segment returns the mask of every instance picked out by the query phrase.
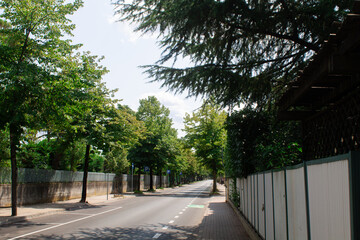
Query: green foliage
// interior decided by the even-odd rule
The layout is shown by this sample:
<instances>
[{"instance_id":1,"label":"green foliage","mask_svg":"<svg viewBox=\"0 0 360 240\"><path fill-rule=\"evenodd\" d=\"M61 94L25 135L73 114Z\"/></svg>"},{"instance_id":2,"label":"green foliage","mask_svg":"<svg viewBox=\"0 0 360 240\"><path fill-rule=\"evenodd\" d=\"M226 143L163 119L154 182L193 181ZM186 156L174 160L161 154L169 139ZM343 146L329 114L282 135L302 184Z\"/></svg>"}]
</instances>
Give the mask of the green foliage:
<instances>
[{"instance_id":1,"label":"green foliage","mask_svg":"<svg viewBox=\"0 0 360 240\"><path fill-rule=\"evenodd\" d=\"M227 115L224 111L219 110L219 106L214 105L212 101L209 102L205 102L200 109L191 115L187 114L184 120L187 144L195 149L195 152L198 157L200 162L211 171L214 183L213 186L213 192L216 192L216 178L219 171L223 169L223 164L224 152L226 141L226 136L225 123Z\"/></svg>"},{"instance_id":2,"label":"green foliage","mask_svg":"<svg viewBox=\"0 0 360 240\"><path fill-rule=\"evenodd\" d=\"M224 105L238 104L241 100L247 104L256 103L261 106L280 94L285 86L295 77L298 71L302 70L309 57L316 52L332 30L332 22L342 20L348 9L352 7L354 0L336 1L321 0L317 1L302 0L288 1L279 0L269 1L250 0L246 1L233 1L201 0L197 1L181 0L136 0L130 1L117 0L118 6L116 13L122 16L124 21L128 21L137 24L137 31L158 33L159 44L164 51L157 65L145 66L150 77L157 81L161 81L164 86L176 92L188 91L190 95L199 96L211 96ZM181 69L173 67L166 67L164 63L170 60L176 61L178 56L190 58L195 66Z\"/></svg>"},{"instance_id":3,"label":"green foliage","mask_svg":"<svg viewBox=\"0 0 360 240\"><path fill-rule=\"evenodd\" d=\"M152 96L145 99L140 100L140 105L136 114L138 120L143 121L146 128L145 138L141 139L140 140L138 145L131 149L130 157L133 162L140 167L147 166L154 169L156 167L161 170L167 161L174 158L176 154L176 149L173 144L176 144L176 137L177 133L175 129L172 128L172 122L169 117L170 111L166 107L162 106L156 98Z\"/></svg>"},{"instance_id":4,"label":"green foliage","mask_svg":"<svg viewBox=\"0 0 360 240\"><path fill-rule=\"evenodd\" d=\"M197 156L200 157L200 161L206 166L210 169L217 171L222 168L222 164L223 154L224 149L226 140L226 132L224 125L227 116L224 111L219 110L219 106L213 105L213 103L208 103L204 102L203 106L196 112L192 113L192 115L187 114L184 121L185 125L186 136L185 138L190 146L194 148Z\"/></svg>"},{"instance_id":5,"label":"green foliage","mask_svg":"<svg viewBox=\"0 0 360 240\"><path fill-rule=\"evenodd\" d=\"M9 132L8 128L3 129L5 130L0 130L0 168L3 168L10 167L10 151L9 136Z\"/></svg>"},{"instance_id":6,"label":"green foliage","mask_svg":"<svg viewBox=\"0 0 360 240\"><path fill-rule=\"evenodd\" d=\"M238 207L240 206L240 196L237 190L236 183L236 178L232 179L233 180L233 184L232 182L229 187L231 190L231 192L230 199L235 206Z\"/></svg>"},{"instance_id":7,"label":"green foliage","mask_svg":"<svg viewBox=\"0 0 360 240\"><path fill-rule=\"evenodd\" d=\"M225 164L226 173L228 177L245 177L252 173L273 168L279 168L290 165L293 165L301 161L300 132L299 124L286 122L275 122L275 116L268 112L261 112L251 109L244 109L234 113L228 117L226 127L228 132L227 153Z\"/></svg>"},{"instance_id":8,"label":"green foliage","mask_svg":"<svg viewBox=\"0 0 360 240\"><path fill-rule=\"evenodd\" d=\"M91 161L89 163L89 171L92 172L103 172L104 170L104 165L105 157L101 155L101 153L100 152L96 150L92 150L90 153L90 157Z\"/></svg>"},{"instance_id":9,"label":"green foliage","mask_svg":"<svg viewBox=\"0 0 360 240\"><path fill-rule=\"evenodd\" d=\"M49 156L51 151L50 146L51 148L50 144L48 144L47 140L45 140L38 142L39 143L33 141L29 142L26 144L22 144L18 152L17 158L20 160L18 166L25 168L45 169L49 169Z\"/></svg>"}]
</instances>

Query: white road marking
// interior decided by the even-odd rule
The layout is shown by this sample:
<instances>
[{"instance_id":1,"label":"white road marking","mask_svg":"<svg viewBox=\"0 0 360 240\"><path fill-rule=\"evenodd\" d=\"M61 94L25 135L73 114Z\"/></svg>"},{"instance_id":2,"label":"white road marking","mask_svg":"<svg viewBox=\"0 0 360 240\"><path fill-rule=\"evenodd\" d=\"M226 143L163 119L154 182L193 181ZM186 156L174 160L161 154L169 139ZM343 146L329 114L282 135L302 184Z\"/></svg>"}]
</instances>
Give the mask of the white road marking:
<instances>
[{"instance_id":1,"label":"white road marking","mask_svg":"<svg viewBox=\"0 0 360 240\"><path fill-rule=\"evenodd\" d=\"M156 239L160 237L161 235L162 234L158 233L154 235L153 238L154 239Z\"/></svg>"},{"instance_id":2,"label":"white road marking","mask_svg":"<svg viewBox=\"0 0 360 240\"><path fill-rule=\"evenodd\" d=\"M183 214L183 212L179 212L179 214Z\"/></svg>"},{"instance_id":3,"label":"white road marking","mask_svg":"<svg viewBox=\"0 0 360 240\"><path fill-rule=\"evenodd\" d=\"M179 218L179 216L175 216L174 218Z\"/></svg>"},{"instance_id":4,"label":"white road marking","mask_svg":"<svg viewBox=\"0 0 360 240\"><path fill-rule=\"evenodd\" d=\"M121 207L116 207L118 208L111 209L106 211L91 215L78 219L74 220L64 223L50 227L43 229L32 232L25 234L9 239L10 240L16 239L31 235L48 230L62 226L76 222L89 218L103 214L120 209Z\"/></svg>"},{"instance_id":5,"label":"white road marking","mask_svg":"<svg viewBox=\"0 0 360 240\"><path fill-rule=\"evenodd\" d=\"M65 214L77 215L81 215L90 216L94 214L90 214L78 213L67 213Z\"/></svg>"},{"instance_id":6,"label":"white road marking","mask_svg":"<svg viewBox=\"0 0 360 240\"><path fill-rule=\"evenodd\" d=\"M168 229L168 226L165 226L161 229L165 230Z\"/></svg>"},{"instance_id":7,"label":"white road marking","mask_svg":"<svg viewBox=\"0 0 360 240\"><path fill-rule=\"evenodd\" d=\"M172 221L169 221L169 225L170 224L174 223L174 220L170 220Z\"/></svg>"}]
</instances>

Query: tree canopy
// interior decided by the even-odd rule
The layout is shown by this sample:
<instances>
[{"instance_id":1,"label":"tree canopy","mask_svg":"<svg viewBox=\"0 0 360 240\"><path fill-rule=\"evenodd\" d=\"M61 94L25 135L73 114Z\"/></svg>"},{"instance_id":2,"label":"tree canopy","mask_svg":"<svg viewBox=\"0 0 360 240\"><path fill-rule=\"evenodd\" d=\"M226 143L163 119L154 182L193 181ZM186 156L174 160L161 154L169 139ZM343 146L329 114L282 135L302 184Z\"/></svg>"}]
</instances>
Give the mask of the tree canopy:
<instances>
[{"instance_id":1,"label":"tree canopy","mask_svg":"<svg viewBox=\"0 0 360 240\"><path fill-rule=\"evenodd\" d=\"M227 116L226 112L222 110L212 102L204 102L201 108L197 111L191 114L187 114L184 120L186 136L185 138L189 147L194 148L196 154L199 158L200 163L201 163L211 171L213 179L213 192L216 192L216 181L218 172L223 169L223 161L225 152L226 136L225 123Z\"/></svg>"},{"instance_id":2,"label":"tree canopy","mask_svg":"<svg viewBox=\"0 0 360 240\"><path fill-rule=\"evenodd\" d=\"M289 165L293 165L301 162L301 130L298 123L294 122L282 122L276 121L276 117L273 113L246 108L232 113L228 118L226 122L226 127L228 135L227 142L227 152L225 160L225 169L227 177L247 177L248 175L258 171L263 171L275 168L282 168Z\"/></svg>"},{"instance_id":3,"label":"tree canopy","mask_svg":"<svg viewBox=\"0 0 360 240\"><path fill-rule=\"evenodd\" d=\"M139 141L138 145L131 149L130 156L133 162L141 168L146 166L150 168L150 189L153 190L153 186L152 177L154 169L157 169L160 176L162 175L162 170L166 163L174 159L177 151L175 147L177 136L177 131L172 126L172 121L169 116L170 112L169 109L164 106L153 96L149 96L148 98L140 100L140 104L136 115L137 119L144 122L146 129L145 137Z\"/></svg>"},{"instance_id":4,"label":"tree canopy","mask_svg":"<svg viewBox=\"0 0 360 240\"><path fill-rule=\"evenodd\" d=\"M231 105L243 102L247 104L255 103L260 107L280 94L283 89L304 66L309 57L316 52L332 30L334 21L342 20L345 14L352 5L354 0L337 1L319 0L315 1L303 0L277 0L271 1L245 0L201 0L197 1L181 0L134 0L129 3L122 0L118 0L116 13L122 16L122 20L137 24L136 30L142 32L152 32L158 34L159 44L163 51L163 55L155 65L145 66L148 74L153 80L162 82L162 86L166 87L176 92L188 91L190 96L211 96L223 105ZM182 68L168 67L165 63L171 60L175 61L179 57L188 57L194 63L192 67Z\"/></svg>"}]
</instances>

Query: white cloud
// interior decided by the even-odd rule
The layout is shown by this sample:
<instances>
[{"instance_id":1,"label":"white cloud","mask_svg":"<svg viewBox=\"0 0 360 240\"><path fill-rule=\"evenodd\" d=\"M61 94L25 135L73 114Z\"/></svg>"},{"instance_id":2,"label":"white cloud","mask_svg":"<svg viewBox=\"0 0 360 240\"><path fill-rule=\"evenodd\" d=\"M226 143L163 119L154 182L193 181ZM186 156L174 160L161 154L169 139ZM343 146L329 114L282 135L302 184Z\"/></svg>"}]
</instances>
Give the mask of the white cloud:
<instances>
[{"instance_id":1,"label":"white cloud","mask_svg":"<svg viewBox=\"0 0 360 240\"><path fill-rule=\"evenodd\" d=\"M120 22L120 16L116 15L111 15L113 16L108 17L107 22L111 25L116 25L116 28L119 33L123 35L125 39L124 40L126 41L133 42L133 43L141 39L156 39L156 34L153 34L149 33L143 34L140 32L136 32L135 30L136 26L133 25L129 22Z\"/></svg>"}]
</instances>

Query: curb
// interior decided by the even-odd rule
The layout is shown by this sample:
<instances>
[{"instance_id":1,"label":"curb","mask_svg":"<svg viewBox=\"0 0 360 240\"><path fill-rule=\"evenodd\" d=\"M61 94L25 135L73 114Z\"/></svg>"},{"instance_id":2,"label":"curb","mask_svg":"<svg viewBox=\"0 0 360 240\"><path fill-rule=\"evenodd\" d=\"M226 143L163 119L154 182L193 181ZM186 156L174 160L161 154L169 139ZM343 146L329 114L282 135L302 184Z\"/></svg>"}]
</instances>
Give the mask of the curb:
<instances>
[{"instance_id":1,"label":"curb","mask_svg":"<svg viewBox=\"0 0 360 240\"><path fill-rule=\"evenodd\" d=\"M240 220L245 230L249 236L251 240L262 240L262 238L257 234L253 228L247 221L241 213L234 205L232 202L227 200L226 202L230 205Z\"/></svg>"}]
</instances>

